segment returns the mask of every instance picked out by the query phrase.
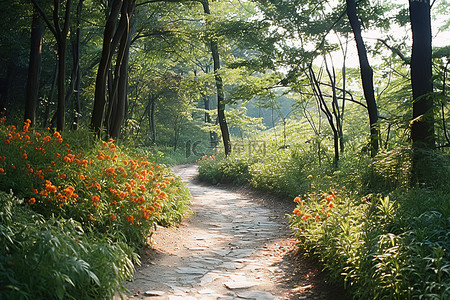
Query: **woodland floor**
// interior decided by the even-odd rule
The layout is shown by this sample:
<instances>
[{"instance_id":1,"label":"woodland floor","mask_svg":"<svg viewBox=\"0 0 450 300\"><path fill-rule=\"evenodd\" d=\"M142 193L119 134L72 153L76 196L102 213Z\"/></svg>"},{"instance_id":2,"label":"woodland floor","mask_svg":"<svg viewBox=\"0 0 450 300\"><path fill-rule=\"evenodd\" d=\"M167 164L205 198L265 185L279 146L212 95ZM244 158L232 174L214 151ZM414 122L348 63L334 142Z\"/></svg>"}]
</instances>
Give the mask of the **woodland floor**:
<instances>
[{"instance_id":1,"label":"woodland floor","mask_svg":"<svg viewBox=\"0 0 450 300\"><path fill-rule=\"evenodd\" d=\"M192 195L192 207L194 214L183 221L178 228L158 228L152 238L152 248L144 249L141 257L142 265L137 268L134 281L126 284L129 293L126 299L153 299L157 300L194 299L255 299L259 300L274 299L346 299L345 293L338 287L333 287L327 283L319 265L303 255L296 245L296 241L287 225L287 215L295 208L292 201L264 193L253 191L249 188L224 185L210 186L197 181L197 168L193 165L183 165L172 168L174 172L181 177L188 187Z\"/></svg>"}]
</instances>

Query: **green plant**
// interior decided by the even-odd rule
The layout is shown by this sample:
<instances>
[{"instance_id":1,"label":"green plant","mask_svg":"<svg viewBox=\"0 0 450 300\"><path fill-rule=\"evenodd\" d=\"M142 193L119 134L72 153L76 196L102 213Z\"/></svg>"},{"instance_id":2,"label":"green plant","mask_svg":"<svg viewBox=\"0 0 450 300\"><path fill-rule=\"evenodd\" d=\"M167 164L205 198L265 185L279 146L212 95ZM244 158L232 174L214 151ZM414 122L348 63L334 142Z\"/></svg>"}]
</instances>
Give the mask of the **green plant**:
<instances>
[{"instance_id":1,"label":"green plant","mask_svg":"<svg viewBox=\"0 0 450 300\"><path fill-rule=\"evenodd\" d=\"M132 278L134 270L133 262L137 262L137 257L132 248L121 242L114 242L107 236L101 237L83 232L80 224L72 220L51 218L47 221L41 216L23 206L23 201L4 193L0 193L0 259L0 296L9 299L111 299L116 292L123 289L122 285L125 280Z\"/></svg>"}]
</instances>

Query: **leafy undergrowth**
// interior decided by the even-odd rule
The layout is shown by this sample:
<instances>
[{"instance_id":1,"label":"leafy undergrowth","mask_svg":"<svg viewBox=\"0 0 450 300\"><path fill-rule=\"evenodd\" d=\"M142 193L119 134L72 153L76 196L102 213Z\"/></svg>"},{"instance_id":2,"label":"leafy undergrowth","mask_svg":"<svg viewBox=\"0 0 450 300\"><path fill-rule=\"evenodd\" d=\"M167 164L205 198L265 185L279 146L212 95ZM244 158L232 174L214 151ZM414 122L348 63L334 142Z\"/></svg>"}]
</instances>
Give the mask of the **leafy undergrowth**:
<instances>
[{"instance_id":1,"label":"leafy undergrowth","mask_svg":"<svg viewBox=\"0 0 450 300\"><path fill-rule=\"evenodd\" d=\"M236 153L225 159L204 158L199 164L200 177L211 182L227 181L248 182L255 188L274 191L294 198L295 206L290 217L290 223L303 249L320 260L334 281L343 283L355 299L450 299L450 204L448 200L449 190L449 158L443 155L433 154L428 158L428 167L434 170L422 186L408 189L405 185L409 177L410 163L409 149L403 148L381 153L372 162L365 155L348 153L342 159L337 170L329 163L318 163L317 158L306 149L272 149L268 145L269 152L264 155Z\"/></svg>"},{"instance_id":2,"label":"leafy undergrowth","mask_svg":"<svg viewBox=\"0 0 450 300\"><path fill-rule=\"evenodd\" d=\"M2 268L8 269L4 274L11 274L1 278L1 286L8 287L2 294L8 292L25 295L34 290L34 284L55 280L58 286L53 289L41 288L52 298L98 299L114 293L120 286L113 282L123 282L132 272L130 265L134 255L130 249L136 250L148 240L157 223L166 226L179 223L183 217L189 213L190 196L180 179L172 174L168 168L150 161L147 155L136 158L132 151L119 149L113 141L101 142L89 139L90 133L68 133L63 136L57 132L30 132L28 122L21 128L0 124L0 191L11 192L23 201L12 200L12 196L3 196L27 217L11 220L3 218L1 237L9 243L2 250ZM27 277L26 264L34 266L33 261L47 261L48 277L38 281L32 276ZM107 276L111 284L102 284L100 276ZM98 265L112 261L111 269ZM25 233L22 228L35 227ZM36 275L43 271L36 266ZM85 289L85 285L92 286L92 290ZM78 298L77 293L87 293Z\"/></svg>"}]
</instances>

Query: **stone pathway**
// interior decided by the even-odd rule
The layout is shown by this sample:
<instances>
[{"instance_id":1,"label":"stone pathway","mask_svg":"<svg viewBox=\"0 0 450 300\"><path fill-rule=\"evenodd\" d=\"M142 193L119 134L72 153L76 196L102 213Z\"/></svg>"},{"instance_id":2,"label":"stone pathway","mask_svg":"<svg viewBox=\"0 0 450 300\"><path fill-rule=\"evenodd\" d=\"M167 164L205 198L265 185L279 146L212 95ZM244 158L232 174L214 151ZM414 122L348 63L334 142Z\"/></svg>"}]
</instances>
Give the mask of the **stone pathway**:
<instances>
[{"instance_id":1,"label":"stone pathway","mask_svg":"<svg viewBox=\"0 0 450 300\"><path fill-rule=\"evenodd\" d=\"M318 269L300 271L292 260L292 252L296 247L287 225L284 213L265 205L261 199L256 199L247 193L226 190L216 186L203 185L195 180L197 172L194 165L177 166L174 170L188 185L192 196L194 215L184 221L179 228L158 228L152 239L154 248L145 250L142 256L143 265L137 268L134 281L125 285L130 292L128 299L153 299L157 300L196 299L254 299L261 300L284 299L341 299L329 296L333 293L326 289L314 288ZM302 282L293 282L294 273L302 273ZM288 253L291 253L291 260L286 259Z\"/></svg>"}]
</instances>

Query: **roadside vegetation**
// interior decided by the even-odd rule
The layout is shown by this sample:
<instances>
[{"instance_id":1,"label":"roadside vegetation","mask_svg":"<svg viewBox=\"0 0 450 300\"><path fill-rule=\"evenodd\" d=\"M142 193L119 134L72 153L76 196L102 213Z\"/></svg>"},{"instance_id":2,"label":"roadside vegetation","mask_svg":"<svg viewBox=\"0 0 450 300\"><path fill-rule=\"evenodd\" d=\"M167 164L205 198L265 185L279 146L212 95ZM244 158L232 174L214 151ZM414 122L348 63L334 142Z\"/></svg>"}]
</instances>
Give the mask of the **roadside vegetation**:
<instances>
[{"instance_id":1,"label":"roadside vegetation","mask_svg":"<svg viewBox=\"0 0 450 300\"><path fill-rule=\"evenodd\" d=\"M9 299L41 299L48 298L68 299L111 299L114 294L122 289L123 282L133 276L135 263L139 263L139 248L148 242L157 224L166 226L179 224L182 218L189 213L190 194L179 179L165 166L154 162L150 154L139 154L125 147L117 147L113 140L103 142L92 139L83 132L66 132L29 130L29 121L21 127L5 125L3 117L0 126L0 194L1 268L0 273L1 295Z\"/></svg>"},{"instance_id":2,"label":"roadside vegetation","mask_svg":"<svg viewBox=\"0 0 450 300\"><path fill-rule=\"evenodd\" d=\"M368 153L361 152L361 147L355 147L358 143L365 144L363 139L352 140L337 168L332 160L331 141L324 140L320 148L309 143L314 136L305 134L308 124L290 119L288 147L280 147L279 133L284 129L279 127L268 133L258 135L245 141L236 140L235 144L248 145L225 158L220 153L214 157L204 157L199 163L200 178L211 183L226 182L240 184L248 184L257 189L269 191L288 196L293 200L290 224L304 252L317 258L328 272L332 280L347 287L350 295L356 299L447 299L450 295L450 204L449 200L450 160L447 155L439 153L425 153L428 177L420 184L410 184L412 151L408 147L400 146L380 151L372 160ZM248 147L252 143L258 143L266 147ZM354 138L358 136L355 126L353 133Z\"/></svg>"}]
</instances>

